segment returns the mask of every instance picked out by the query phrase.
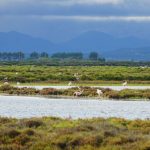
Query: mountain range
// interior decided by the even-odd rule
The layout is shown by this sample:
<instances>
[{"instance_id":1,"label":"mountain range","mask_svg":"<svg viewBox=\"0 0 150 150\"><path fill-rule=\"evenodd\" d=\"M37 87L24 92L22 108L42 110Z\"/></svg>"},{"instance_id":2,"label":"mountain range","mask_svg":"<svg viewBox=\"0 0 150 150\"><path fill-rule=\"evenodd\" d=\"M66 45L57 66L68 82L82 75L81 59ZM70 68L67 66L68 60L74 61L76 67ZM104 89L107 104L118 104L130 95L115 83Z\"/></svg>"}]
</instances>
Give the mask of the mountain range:
<instances>
[{"instance_id":1,"label":"mountain range","mask_svg":"<svg viewBox=\"0 0 150 150\"><path fill-rule=\"evenodd\" d=\"M0 51L16 51L20 50L24 52L25 53L29 53L32 51L42 52L45 51L49 53L50 54L57 52L79 52L88 53L92 51L95 51L99 53L104 57L107 59L118 60L136 60L149 61L150 59L150 41L149 39L145 39L134 37L117 37L101 32L95 31L91 31L83 33L77 37L65 42L57 44L53 43L50 41L46 39L38 38L18 32L13 31L11 32L0 32Z\"/></svg>"}]
</instances>

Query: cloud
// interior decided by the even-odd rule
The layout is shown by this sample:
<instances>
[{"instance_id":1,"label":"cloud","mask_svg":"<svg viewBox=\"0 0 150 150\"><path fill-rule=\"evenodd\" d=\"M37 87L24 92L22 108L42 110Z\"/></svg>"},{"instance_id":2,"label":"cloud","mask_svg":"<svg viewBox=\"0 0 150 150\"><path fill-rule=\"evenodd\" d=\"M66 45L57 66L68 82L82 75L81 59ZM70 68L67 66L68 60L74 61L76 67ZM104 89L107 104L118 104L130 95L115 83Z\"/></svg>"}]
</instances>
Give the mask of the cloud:
<instances>
[{"instance_id":1,"label":"cloud","mask_svg":"<svg viewBox=\"0 0 150 150\"><path fill-rule=\"evenodd\" d=\"M62 5L78 5L76 4L81 5L97 5L112 4L114 5L122 3L124 0L54 0L56 1L50 0L52 1L45 1L45 3L53 4Z\"/></svg>"},{"instance_id":2,"label":"cloud","mask_svg":"<svg viewBox=\"0 0 150 150\"><path fill-rule=\"evenodd\" d=\"M19 4L32 4L30 3L39 4L43 4L58 5L77 5L75 4L84 5L96 5L111 4L118 4L123 2L125 0L1 0L0 3L1 7L2 6L6 5L5 6L9 5L13 3L16 4L14 3Z\"/></svg>"},{"instance_id":3,"label":"cloud","mask_svg":"<svg viewBox=\"0 0 150 150\"><path fill-rule=\"evenodd\" d=\"M45 22L52 21L66 21L83 22L89 22L93 23L100 22L138 22L136 23L145 22L150 22L150 16L92 16L84 15L86 16L80 15L72 15L68 16L64 15L2 15L1 14L0 19L7 19L16 20L21 19L33 21L40 21L42 22L47 21Z\"/></svg>"},{"instance_id":4,"label":"cloud","mask_svg":"<svg viewBox=\"0 0 150 150\"><path fill-rule=\"evenodd\" d=\"M104 15L112 16L110 15L115 16L120 15L125 16L130 15L137 16L141 15L145 16L146 15L150 15L150 8L149 10L150 4L150 0L0 0L0 15L5 14L11 14L22 15L26 14L35 15L39 14L52 15L96 15L94 16L99 15L106 16Z\"/></svg>"},{"instance_id":5,"label":"cloud","mask_svg":"<svg viewBox=\"0 0 150 150\"><path fill-rule=\"evenodd\" d=\"M56 16L49 15L45 15L41 16L33 15L32 18L46 20L46 21L57 20L63 20L78 21L83 22L87 21L88 22L100 22L117 21L132 22L150 22L150 16L60 16L56 15Z\"/></svg>"}]
</instances>

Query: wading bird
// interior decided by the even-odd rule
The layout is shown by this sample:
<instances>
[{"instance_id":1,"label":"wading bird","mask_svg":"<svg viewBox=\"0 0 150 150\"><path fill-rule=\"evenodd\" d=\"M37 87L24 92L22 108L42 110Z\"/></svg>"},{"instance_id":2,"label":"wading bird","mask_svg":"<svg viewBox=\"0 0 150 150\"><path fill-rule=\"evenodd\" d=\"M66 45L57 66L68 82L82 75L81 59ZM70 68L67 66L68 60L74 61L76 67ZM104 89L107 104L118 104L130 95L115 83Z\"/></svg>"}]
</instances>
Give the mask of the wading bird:
<instances>
[{"instance_id":1,"label":"wading bird","mask_svg":"<svg viewBox=\"0 0 150 150\"><path fill-rule=\"evenodd\" d=\"M80 79L79 74L77 73L75 73L74 76L78 82Z\"/></svg>"},{"instance_id":2,"label":"wading bird","mask_svg":"<svg viewBox=\"0 0 150 150\"><path fill-rule=\"evenodd\" d=\"M72 82L70 82L69 81L68 86L72 86Z\"/></svg>"},{"instance_id":3,"label":"wading bird","mask_svg":"<svg viewBox=\"0 0 150 150\"><path fill-rule=\"evenodd\" d=\"M7 76L6 78L5 76L4 80L8 80Z\"/></svg>"},{"instance_id":4,"label":"wading bird","mask_svg":"<svg viewBox=\"0 0 150 150\"><path fill-rule=\"evenodd\" d=\"M84 90L80 91L78 91L74 92L74 96L79 97L77 96L81 96L83 94Z\"/></svg>"},{"instance_id":5,"label":"wading bird","mask_svg":"<svg viewBox=\"0 0 150 150\"><path fill-rule=\"evenodd\" d=\"M20 85L20 82L17 82L17 85Z\"/></svg>"},{"instance_id":6,"label":"wading bird","mask_svg":"<svg viewBox=\"0 0 150 150\"><path fill-rule=\"evenodd\" d=\"M121 85L126 86L127 85L127 81L126 81Z\"/></svg>"},{"instance_id":7,"label":"wading bird","mask_svg":"<svg viewBox=\"0 0 150 150\"><path fill-rule=\"evenodd\" d=\"M9 83L8 82L4 82L4 85L9 85Z\"/></svg>"},{"instance_id":8,"label":"wading bird","mask_svg":"<svg viewBox=\"0 0 150 150\"><path fill-rule=\"evenodd\" d=\"M68 116L67 120L72 120L72 118L70 114L69 117Z\"/></svg>"},{"instance_id":9,"label":"wading bird","mask_svg":"<svg viewBox=\"0 0 150 150\"><path fill-rule=\"evenodd\" d=\"M103 94L102 90L98 89L97 88L97 92L95 93L97 93L100 98Z\"/></svg>"}]
</instances>

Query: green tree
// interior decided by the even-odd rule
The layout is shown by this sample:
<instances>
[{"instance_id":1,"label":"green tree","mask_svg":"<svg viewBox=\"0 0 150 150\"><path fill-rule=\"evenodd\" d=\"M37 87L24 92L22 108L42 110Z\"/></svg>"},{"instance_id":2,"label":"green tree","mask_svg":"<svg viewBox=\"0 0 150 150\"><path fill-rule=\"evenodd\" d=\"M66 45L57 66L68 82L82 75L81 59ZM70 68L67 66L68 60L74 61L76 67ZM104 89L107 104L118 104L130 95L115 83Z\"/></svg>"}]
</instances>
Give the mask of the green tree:
<instances>
[{"instance_id":1,"label":"green tree","mask_svg":"<svg viewBox=\"0 0 150 150\"><path fill-rule=\"evenodd\" d=\"M33 52L30 54L30 58L33 59L38 59L39 58L39 54L37 52Z\"/></svg>"},{"instance_id":2,"label":"green tree","mask_svg":"<svg viewBox=\"0 0 150 150\"><path fill-rule=\"evenodd\" d=\"M24 53L20 51L21 52L17 52L16 56L17 55L19 61L22 61L25 57Z\"/></svg>"},{"instance_id":3,"label":"green tree","mask_svg":"<svg viewBox=\"0 0 150 150\"><path fill-rule=\"evenodd\" d=\"M83 54L81 53L68 53L62 52L64 53L56 53L52 55L52 58L65 59L83 59Z\"/></svg>"},{"instance_id":4,"label":"green tree","mask_svg":"<svg viewBox=\"0 0 150 150\"><path fill-rule=\"evenodd\" d=\"M48 58L49 57L48 53L44 52L43 51L40 55L41 58Z\"/></svg>"},{"instance_id":5,"label":"green tree","mask_svg":"<svg viewBox=\"0 0 150 150\"><path fill-rule=\"evenodd\" d=\"M97 52L91 52L89 55L89 59L92 60L98 60L99 55L98 54Z\"/></svg>"}]
</instances>

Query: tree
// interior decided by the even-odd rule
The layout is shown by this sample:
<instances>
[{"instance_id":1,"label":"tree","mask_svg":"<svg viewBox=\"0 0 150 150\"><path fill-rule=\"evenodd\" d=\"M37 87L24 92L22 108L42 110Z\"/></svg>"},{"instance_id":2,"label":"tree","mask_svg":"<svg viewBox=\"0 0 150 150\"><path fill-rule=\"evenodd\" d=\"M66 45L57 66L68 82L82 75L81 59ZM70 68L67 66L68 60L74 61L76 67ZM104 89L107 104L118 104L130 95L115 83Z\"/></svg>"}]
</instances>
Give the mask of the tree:
<instances>
[{"instance_id":1,"label":"tree","mask_svg":"<svg viewBox=\"0 0 150 150\"><path fill-rule=\"evenodd\" d=\"M48 58L49 57L48 53L44 52L43 51L40 55L41 58Z\"/></svg>"},{"instance_id":2,"label":"tree","mask_svg":"<svg viewBox=\"0 0 150 150\"><path fill-rule=\"evenodd\" d=\"M17 54L16 54L18 58L19 61L23 60L25 57L24 53L20 51L21 52L17 52Z\"/></svg>"},{"instance_id":3,"label":"tree","mask_svg":"<svg viewBox=\"0 0 150 150\"><path fill-rule=\"evenodd\" d=\"M65 53L56 53L52 55L52 58L65 59L83 59L83 54L81 53L67 53L63 52Z\"/></svg>"},{"instance_id":4,"label":"tree","mask_svg":"<svg viewBox=\"0 0 150 150\"><path fill-rule=\"evenodd\" d=\"M24 53L20 51L21 52L4 52L0 53L0 60L3 61L20 61L24 59L25 58L25 54Z\"/></svg>"},{"instance_id":5,"label":"tree","mask_svg":"<svg viewBox=\"0 0 150 150\"><path fill-rule=\"evenodd\" d=\"M39 58L39 54L37 52L33 52L30 54L30 58L33 59L38 59Z\"/></svg>"},{"instance_id":6,"label":"tree","mask_svg":"<svg viewBox=\"0 0 150 150\"><path fill-rule=\"evenodd\" d=\"M98 54L97 52L91 52L89 55L89 59L92 60L98 60L99 55Z\"/></svg>"}]
</instances>

